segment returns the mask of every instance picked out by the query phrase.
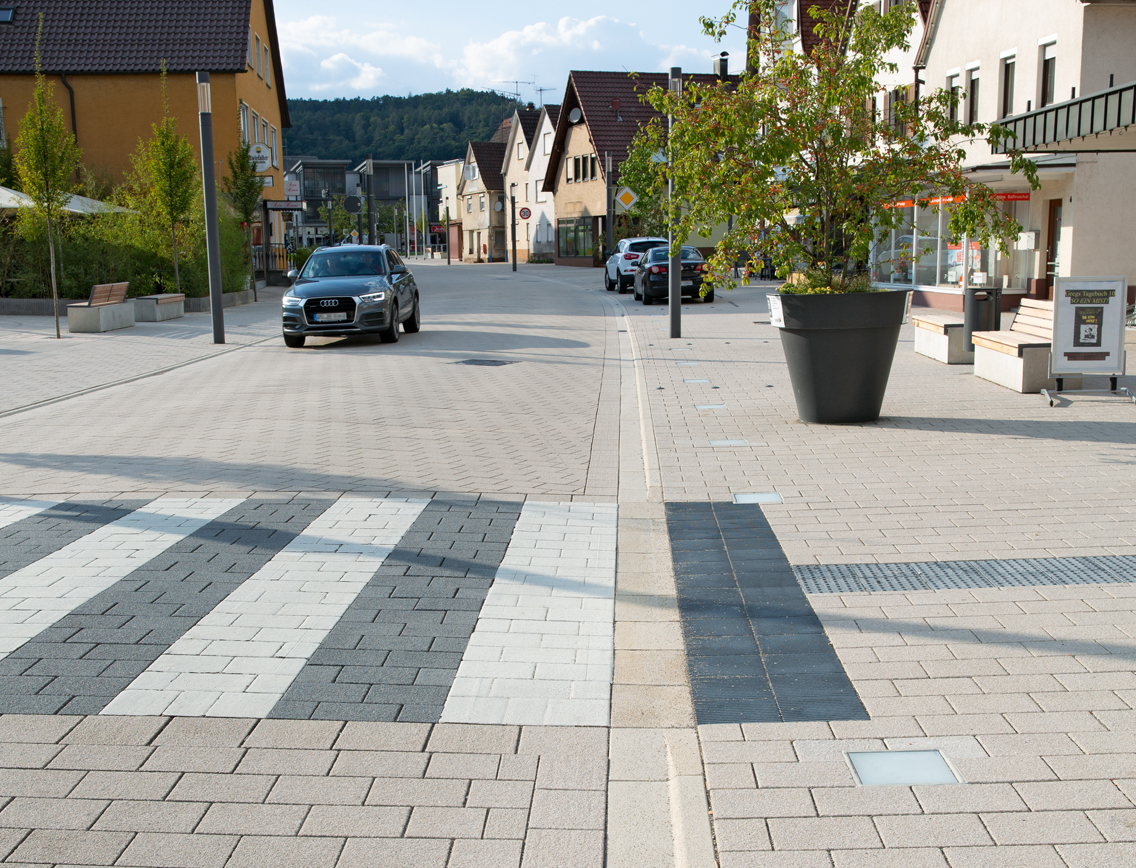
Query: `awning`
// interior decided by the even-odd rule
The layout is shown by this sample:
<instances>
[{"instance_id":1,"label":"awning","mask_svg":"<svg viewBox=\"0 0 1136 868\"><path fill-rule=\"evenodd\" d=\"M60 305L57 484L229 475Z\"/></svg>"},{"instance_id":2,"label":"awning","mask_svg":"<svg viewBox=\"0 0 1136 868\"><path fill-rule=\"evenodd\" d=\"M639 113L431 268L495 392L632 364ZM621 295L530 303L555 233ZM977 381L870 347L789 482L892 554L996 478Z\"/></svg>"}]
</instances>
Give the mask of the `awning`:
<instances>
[{"instance_id":1,"label":"awning","mask_svg":"<svg viewBox=\"0 0 1136 868\"><path fill-rule=\"evenodd\" d=\"M1010 129L1011 135L1004 143L991 149L997 154L1003 154L1014 148L1033 153L1085 153L1136 152L1136 81L1004 119L997 122Z\"/></svg>"},{"instance_id":2,"label":"awning","mask_svg":"<svg viewBox=\"0 0 1136 868\"><path fill-rule=\"evenodd\" d=\"M72 195L63 210L70 214L85 215L115 211L126 211L126 209L107 203L77 195ZM0 186L0 211L31 207L32 201L26 194Z\"/></svg>"}]
</instances>

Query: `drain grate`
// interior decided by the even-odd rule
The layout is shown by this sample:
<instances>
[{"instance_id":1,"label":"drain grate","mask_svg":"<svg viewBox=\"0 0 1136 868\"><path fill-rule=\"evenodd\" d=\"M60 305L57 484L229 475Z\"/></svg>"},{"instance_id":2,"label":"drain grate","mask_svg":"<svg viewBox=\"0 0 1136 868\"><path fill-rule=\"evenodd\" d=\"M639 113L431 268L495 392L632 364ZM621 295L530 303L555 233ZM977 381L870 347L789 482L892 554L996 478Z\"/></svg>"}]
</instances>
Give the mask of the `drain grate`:
<instances>
[{"instance_id":1,"label":"drain grate","mask_svg":"<svg viewBox=\"0 0 1136 868\"><path fill-rule=\"evenodd\" d=\"M514 361L495 359L467 359L456 362L454 364L477 366L502 366L516 363Z\"/></svg>"},{"instance_id":2,"label":"drain grate","mask_svg":"<svg viewBox=\"0 0 1136 868\"><path fill-rule=\"evenodd\" d=\"M835 593L1045 586L1064 586L1086 584L1136 584L1136 556L1079 557L881 564L806 565L793 567L805 593Z\"/></svg>"}]
</instances>

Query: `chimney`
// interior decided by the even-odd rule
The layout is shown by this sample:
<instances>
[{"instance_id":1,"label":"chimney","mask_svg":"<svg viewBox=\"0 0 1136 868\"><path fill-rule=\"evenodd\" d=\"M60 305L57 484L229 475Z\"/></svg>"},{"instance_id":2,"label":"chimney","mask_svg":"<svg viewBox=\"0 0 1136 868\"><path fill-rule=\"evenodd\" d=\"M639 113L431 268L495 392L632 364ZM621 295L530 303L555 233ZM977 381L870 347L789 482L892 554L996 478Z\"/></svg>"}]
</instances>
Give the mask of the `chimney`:
<instances>
[{"instance_id":1,"label":"chimney","mask_svg":"<svg viewBox=\"0 0 1136 868\"><path fill-rule=\"evenodd\" d=\"M728 76L728 52L722 51L719 57L713 59L713 74L717 76L720 81L724 81Z\"/></svg>"},{"instance_id":2,"label":"chimney","mask_svg":"<svg viewBox=\"0 0 1136 868\"><path fill-rule=\"evenodd\" d=\"M529 102L526 107L528 111L534 111L535 107L533 102Z\"/></svg>"}]
</instances>

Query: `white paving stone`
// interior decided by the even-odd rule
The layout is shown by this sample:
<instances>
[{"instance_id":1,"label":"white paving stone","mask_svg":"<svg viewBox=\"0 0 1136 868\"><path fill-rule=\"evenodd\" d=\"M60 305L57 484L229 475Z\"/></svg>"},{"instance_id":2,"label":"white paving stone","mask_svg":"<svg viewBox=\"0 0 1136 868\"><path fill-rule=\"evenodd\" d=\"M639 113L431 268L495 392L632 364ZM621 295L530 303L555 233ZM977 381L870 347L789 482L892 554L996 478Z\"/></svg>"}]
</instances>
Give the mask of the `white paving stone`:
<instances>
[{"instance_id":1,"label":"white paving stone","mask_svg":"<svg viewBox=\"0 0 1136 868\"><path fill-rule=\"evenodd\" d=\"M0 528L28 518L59 504L57 501L31 500L22 500L16 501L0 499Z\"/></svg>"},{"instance_id":2,"label":"white paving stone","mask_svg":"<svg viewBox=\"0 0 1136 868\"><path fill-rule=\"evenodd\" d=\"M304 531L162 654L103 710L102 714L178 714L190 716L265 717L280 699L313 652L377 570L427 504L427 500L343 497L316 519Z\"/></svg>"},{"instance_id":3,"label":"white paving stone","mask_svg":"<svg viewBox=\"0 0 1136 868\"><path fill-rule=\"evenodd\" d=\"M614 584L617 507L613 504L526 502L453 683L441 719L447 722L607 726L609 722L613 658Z\"/></svg>"},{"instance_id":4,"label":"white paving stone","mask_svg":"<svg viewBox=\"0 0 1136 868\"><path fill-rule=\"evenodd\" d=\"M187 498L166 496L98 529L0 580L0 658L6 656L72 611L182 539L241 503L241 499L219 498Z\"/></svg>"}]
</instances>

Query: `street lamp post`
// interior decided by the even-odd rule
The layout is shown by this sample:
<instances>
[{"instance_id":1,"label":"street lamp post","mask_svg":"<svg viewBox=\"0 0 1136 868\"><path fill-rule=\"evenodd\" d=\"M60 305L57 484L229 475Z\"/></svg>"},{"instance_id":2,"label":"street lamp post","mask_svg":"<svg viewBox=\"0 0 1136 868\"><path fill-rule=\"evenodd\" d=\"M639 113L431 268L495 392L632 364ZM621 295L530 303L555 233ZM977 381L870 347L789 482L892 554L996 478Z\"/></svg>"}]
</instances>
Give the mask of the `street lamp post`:
<instances>
[{"instance_id":1,"label":"street lamp post","mask_svg":"<svg viewBox=\"0 0 1136 868\"><path fill-rule=\"evenodd\" d=\"M447 265L451 265L450 237L450 217L448 203L445 207L446 248Z\"/></svg>"},{"instance_id":2,"label":"street lamp post","mask_svg":"<svg viewBox=\"0 0 1136 868\"><path fill-rule=\"evenodd\" d=\"M681 338L681 247L675 252L674 184L673 175L673 155L671 151L671 138L669 134L667 147L668 177L668 204L671 214L668 224L668 243L671 251L668 269L669 301L670 335L672 339ZM682 95L681 67L672 67L670 71L669 90L677 96ZM668 133L673 130L673 113L668 118Z\"/></svg>"},{"instance_id":3,"label":"street lamp post","mask_svg":"<svg viewBox=\"0 0 1136 868\"><path fill-rule=\"evenodd\" d=\"M514 189L517 185L514 181L510 186L511 218L512 252L512 271L517 272L517 242L516 199Z\"/></svg>"},{"instance_id":4,"label":"street lamp post","mask_svg":"<svg viewBox=\"0 0 1136 868\"><path fill-rule=\"evenodd\" d=\"M225 338L217 208L210 82L209 72L197 72L197 78L205 218L206 230L208 276L210 291L210 304L214 344L225 344Z\"/></svg>"}]
</instances>

